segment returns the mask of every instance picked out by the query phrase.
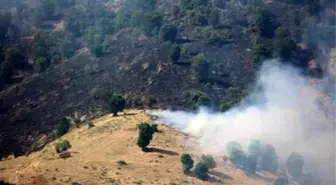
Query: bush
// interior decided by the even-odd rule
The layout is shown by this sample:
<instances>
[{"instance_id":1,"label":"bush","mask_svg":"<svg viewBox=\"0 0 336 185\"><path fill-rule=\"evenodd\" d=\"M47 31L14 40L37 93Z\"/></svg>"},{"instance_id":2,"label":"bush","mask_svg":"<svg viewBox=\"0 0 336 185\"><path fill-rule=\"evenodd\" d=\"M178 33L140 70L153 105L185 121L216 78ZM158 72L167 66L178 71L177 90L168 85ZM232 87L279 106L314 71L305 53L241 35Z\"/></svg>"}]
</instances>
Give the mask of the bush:
<instances>
[{"instance_id":1,"label":"bush","mask_svg":"<svg viewBox=\"0 0 336 185\"><path fill-rule=\"evenodd\" d=\"M192 107L195 109L200 107L201 106L205 106L210 104L210 100L209 96L205 93L201 91L194 91L196 92L191 92L189 96L189 102L190 102Z\"/></svg>"},{"instance_id":2,"label":"bush","mask_svg":"<svg viewBox=\"0 0 336 185\"><path fill-rule=\"evenodd\" d=\"M92 121L89 121L88 123L88 127L89 129L95 127L95 126Z\"/></svg>"},{"instance_id":3,"label":"bush","mask_svg":"<svg viewBox=\"0 0 336 185\"><path fill-rule=\"evenodd\" d=\"M126 101L124 97L120 94L115 94L117 93L113 94L112 94L109 99L108 103L109 103L110 112L113 113L113 116L117 116L117 113L123 111L125 107Z\"/></svg>"},{"instance_id":4,"label":"bush","mask_svg":"<svg viewBox=\"0 0 336 185\"><path fill-rule=\"evenodd\" d=\"M161 27L160 32L160 37L162 41L167 42L165 41L170 41L174 42L176 38L178 32L178 28L174 25L173 25L167 24L169 25L163 25L165 26Z\"/></svg>"},{"instance_id":5,"label":"bush","mask_svg":"<svg viewBox=\"0 0 336 185\"><path fill-rule=\"evenodd\" d=\"M121 160L117 162L120 166L124 166L128 164L125 162L126 161Z\"/></svg>"},{"instance_id":6,"label":"bush","mask_svg":"<svg viewBox=\"0 0 336 185\"><path fill-rule=\"evenodd\" d=\"M203 162L199 162L196 166L194 172L197 178L203 180L207 180L209 178L208 173L209 169L207 165L208 164L206 164Z\"/></svg>"},{"instance_id":7,"label":"bush","mask_svg":"<svg viewBox=\"0 0 336 185\"><path fill-rule=\"evenodd\" d=\"M181 157L181 162L183 166L183 170L185 174L188 174L193 167L194 163L194 162L190 154L183 154Z\"/></svg>"},{"instance_id":8,"label":"bush","mask_svg":"<svg viewBox=\"0 0 336 185\"><path fill-rule=\"evenodd\" d=\"M212 156L210 155L202 155L201 157L201 161L205 163L207 166L207 167L211 169L211 168L215 168L216 167L216 163Z\"/></svg>"},{"instance_id":9,"label":"bush","mask_svg":"<svg viewBox=\"0 0 336 185\"><path fill-rule=\"evenodd\" d=\"M154 132L158 132L158 124L152 124L151 126Z\"/></svg>"},{"instance_id":10,"label":"bush","mask_svg":"<svg viewBox=\"0 0 336 185\"><path fill-rule=\"evenodd\" d=\"M303 171L304 161L303 157L299 154L294 152L288 158L286 164L287 170L288 168L288 172L293 178L294 179L298 179L301 175L302 177Z\"/></svg>"},{"instance_id":11,"label":"bush","mask_svg":"<svg viewBox=\"0 0 336 185\"><path fill-rule=\"evenodd\" d=\"M57 143L56 142L55 149L57 153L62 153L60 152L66 151L72 147L69 141L67 140L62 141Z\"/></svg>"},{"instance_id":12,"label":"bush","mask_svg":"<svg viewBox=\"0 0 336 185\"><path fill-rule=\"evenodd\" d=\"M149 145L151 140L154 133L154 129L147 123L142 123L138 126L139 130L139 134L137 144L144 152L145 150L145 148Z\"/></svg>"},{"instance_id":13,"label":"bush","mask_svg":"<svg viewBox=\"0 0 336 185\"><path fill-rule=\"evenodd\" d=\"M209 74L209 70L210 66L208 62L207 63L206 58L204 54L205 53L201 53L196 56L192 58L192 69L195 77L200 81L201 81L208 78Z\"/></svg>"},{"instance_id":14,"label":"bush","mask_svg":"<svg viewBox=\"0 0 336 185\"><path fill-rule=\"evenodd\" d=\"M70 125L70 121L66 118L62 118L61 123L59 125L57 132L58 137L60 137L67 133L69 131Z\"/></svg>"},{"instance_id":15,"label":"bush","mask_svg":"<svg viewBox=\"0 0 336 185\"><path fill-rule=\"evenodd\" d=\"M181 53L181 48L179 46L175 45L170 49L170 53L169 57L171 61L176 62L179 60Z\"/></svg>"},{"instance_id":16,"label":"bush","mask_svg":"<svg viewBox=\"0 0 336 185\"><path fill-rule=\"evenodd\" d=\"M92 52L97 57L102 55L103 50L103 46L102 46L104 39L105 36L104 35L103 30L97 27L93 28L89 28L85 37L86 42L88 47L91 53Z\"/></svg>"}]
</instances>

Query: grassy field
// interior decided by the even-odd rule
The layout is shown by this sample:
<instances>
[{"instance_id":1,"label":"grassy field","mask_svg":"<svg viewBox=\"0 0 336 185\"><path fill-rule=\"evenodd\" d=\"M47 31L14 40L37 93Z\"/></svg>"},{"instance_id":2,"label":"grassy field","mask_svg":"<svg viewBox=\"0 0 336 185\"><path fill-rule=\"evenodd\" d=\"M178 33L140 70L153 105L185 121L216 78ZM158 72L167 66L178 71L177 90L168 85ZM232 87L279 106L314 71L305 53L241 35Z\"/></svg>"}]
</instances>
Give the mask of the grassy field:
<instances>
[{"instance_id":1,"label":"grassy field","mask_svg":"<svg viewBox=\"0 0 336 185\"><path fill-rule=\"evenodd\" d=\"M87 124L79 128L74 128L68 133L60 139L65 139L69 140L72 146L70 150L72 157L67 159L60 159L55 151L54 145L58 140L49 144L42 150L28 156L24 156L9 160L0 161L0 180L5 180L13 183L25 185L57 185L74 184L78 183L82 185L141 184L166 185L195 184L221 184L234 185L238 184L253 185L272 185L275 177L265 173L253 175L247 175L242 171L231 166L229 162L223 162L220 156L215 157L218 166L210 171L211 177L210 181L201 181L192 176L188 176L184 175L180 161L180 157L183 153L187 152L192 154L195 162L197 162L201 154L195 148L183 144L185 139L189 141L186 143L195 143L194 139L164 125L159 125L160 132L155 134L149 147L151 152L142 152L136 144L138 132L136 125L143 121L150 121L149 117L143 112L139 110L127 110L125 115L114 117L107 115L93 121L95 127L88 129ZM126 165L121 165L119 161L123 161L127 163Z\"/></svg>"}]
</instances>

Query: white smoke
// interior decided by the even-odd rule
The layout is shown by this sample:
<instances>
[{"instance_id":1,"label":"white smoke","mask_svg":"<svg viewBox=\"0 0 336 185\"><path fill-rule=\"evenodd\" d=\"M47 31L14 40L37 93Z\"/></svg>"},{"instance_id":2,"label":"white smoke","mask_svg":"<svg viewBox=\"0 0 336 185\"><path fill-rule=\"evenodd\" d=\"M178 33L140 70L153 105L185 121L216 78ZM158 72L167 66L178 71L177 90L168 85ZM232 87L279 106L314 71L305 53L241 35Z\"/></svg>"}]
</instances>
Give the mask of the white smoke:
<instances>
[{"instance_id":1,"label":"white smoke","mask_svg":"<svg viewBox=\"0 0 336 185\"><path fill-rule=\"evenodd\" d=\"M238 106L224 113L213 112L203 108L196 113L180 111L171 111L167 110L157 111L151 113L159 117L159 121L170 126L177 128L186 133L197 136L198 146L203 153L208 153L224 155L227 143L231 141L235 141L239 142L244 146L248 145L251 140L257 139L266 144L272 144L275 148L280 162L284 162L291 152L297 152L304 156L306 172L311 172L325 181L324 185L332 185L334 180L335 154L335 136L333 120L328 119L317 103L321 93L309 85L308 80L292 67L279 64L276 60L265 61L260 71L256 86L260 86L262 90L254 90L247 99L249 103Z\"/></svg>"}]
</instances>

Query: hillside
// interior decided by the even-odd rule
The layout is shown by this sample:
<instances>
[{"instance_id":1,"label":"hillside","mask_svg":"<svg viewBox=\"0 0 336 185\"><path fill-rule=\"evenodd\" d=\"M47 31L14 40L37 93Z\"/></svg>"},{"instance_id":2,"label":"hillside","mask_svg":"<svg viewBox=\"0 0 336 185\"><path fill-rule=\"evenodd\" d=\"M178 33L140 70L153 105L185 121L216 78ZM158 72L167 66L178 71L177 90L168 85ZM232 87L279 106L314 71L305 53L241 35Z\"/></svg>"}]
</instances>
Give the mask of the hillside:
<instances>
[{"instance_id":1,"label":"hillside","mask_svg":"<svg viewBox=\"0 0 336 185\"><path fill-rule=\"evenodd\" d=\"M158 127L160 132L155 134L152 142L149 147L151 152L142 152L136 144L137 136L138 132L136 126L142 121L150 121L150 119L143 111L135 110L127 110L125 115L121 114L118 118L111 115L107 115L93 121L95 127L88 129L87 125L84 125L79 128L74 128L59 140L69 140L72 146L70 150L72 157L67 159L60 159L55 151L54 145L56 141L48 144L40 151L32 153L28 156L23 156L13 159L6 160L0 162L0 180L7 180L18 185L43 185L72 184L79 183L83 185L99 184L103 185L108 184L149 184L162 185L185 184L219 184L234 185L238 184L253 185L268 185L273 183L275 176L267 173L258 173L255 175L249 175L239 169L232 166L230 162L223 162L222 156L214 156L218 166L210 171L211 178L208 182L199 180L194 177L184 175L180 161L181 154L188 152L191 153L196 162L202 154L197 152L197 145L185 145L183 141L189 140L189 144L195 142L194 138L183 134L176 130L161 124ZM124 161L128 165L120 165L117 161Z\"/></svg>"},{"instance_id":2,"label":"hillside","mask_svg":"<svg viewBox=\"0 0 336 185\"><path fill-rule=\"evenodd\" d=\"M6 6L1 6L0 19L0 155L5 157L13 153L18 157L41 149L47 144L57 139L55 131L63 117L69 117L80 125L87 121L101 116L109 112L108 100L113 93L120 93L126 98L126 108L166 108L195 110L201 105L207 105L218 111L225 111L237 104L254 85L258 69L265 59L277 58L279 62L296 66L308 77L320 78L329 75L332 83L335 76L326 64L333 55L329 55L331 48L335 48L335 2L330 0L296 1L230 0L226 1L216 0L133 0L116 1L112 0L100 0L66 1L62 0L24 1L3 1Z\"/></svg>"}]
</instances>

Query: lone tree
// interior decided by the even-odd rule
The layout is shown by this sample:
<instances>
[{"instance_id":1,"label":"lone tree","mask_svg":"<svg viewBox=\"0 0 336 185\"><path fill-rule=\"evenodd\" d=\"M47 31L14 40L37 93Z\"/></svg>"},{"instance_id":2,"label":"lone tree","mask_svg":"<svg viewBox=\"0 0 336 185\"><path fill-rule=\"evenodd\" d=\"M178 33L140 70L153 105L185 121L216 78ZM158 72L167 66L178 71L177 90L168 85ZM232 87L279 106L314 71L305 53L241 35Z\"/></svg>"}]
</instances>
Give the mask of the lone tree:
<instances>
[{"instance_id":1,"label":"lone tree","mask_svg":"<svg viewBox=\"0 0 336 185\"><path fill-rule=\"evenodd\" d=\"M124 97L120 94L112 94L109 99L109 102L110 112L114 113L113 114L113 116L117 116L117 113L123 111L125 107L126 101Z\"/></svg>"},{"instance_id":2,"label":"lone tree","mask_svg":"<svg viewBox=\"0 0 336 185\"><path fill-rule=\"evenodd\" d=\"M70 123L68 119L66 118L62 118L62 119L59 125L57 132L57 136L60 137L67 133L68 132L70 127Z\"/></svg>"},{"instance_id":3,"label":"lone tree","mask_svg":"<svg viewBox=\"0 0 336 185\"><path fill-rule=\"evenodd\" d=\"M290 175L295 179L298 179L301 175L302 177L303 171L304 161L303 157L299 154L295 152L293 152L288 158L286 164L286 166Z\"/></svg>"},{"instance_id":4,"label":"lone tree","mask_svg":"<svg viewBox=\"0 0 336 185\"><path fill-rule=\"evenodd\" d=\"M139 130L139 134L137 144L142 150L143 151L145 151L146 147L150 144L150 142L152 139L152 137L155 132L155 131L152 126L147 123L142 123L138 126Z\"/></svg>"},{"instance_id":5,"label":"lone tree","mask_svg":"<svg viewBox=\"0 0 336 185\"><path fill-rule=\"evenodd\" d=\"M188 174L193 167L194 163L194 162L190 154L183 154L181 157L181 162L183 166L183 168L184 174Z\"/></svg>"},{"instance_id":6,"label":"lone tree","mask_svg":"<svg viewBox=\"0 0 336 185\"><path fill-rule=\"evenodd\" d=\"M206 163L202 162L199 162L196 166L194 172L197 178L201 179L202 180L207 180L209 178L208 173L209 169Z\"/></svg>"},{"instance_id":7,"label":"lone tree","mask_svg":"<svg viewBox=\"0 0 336 185\"><path fill-rule=\"evenodd\" d=\"M216 167L216 163L212 156L210 155L202 155L201 157L201 161L205 163L207 166L207 167L211 169L211 168L215 168Z\"/></svg>"}]
</instances>

